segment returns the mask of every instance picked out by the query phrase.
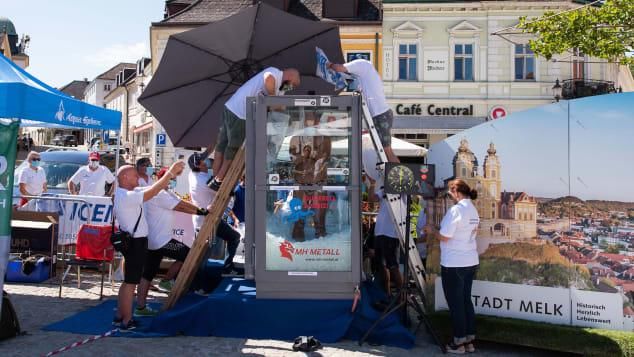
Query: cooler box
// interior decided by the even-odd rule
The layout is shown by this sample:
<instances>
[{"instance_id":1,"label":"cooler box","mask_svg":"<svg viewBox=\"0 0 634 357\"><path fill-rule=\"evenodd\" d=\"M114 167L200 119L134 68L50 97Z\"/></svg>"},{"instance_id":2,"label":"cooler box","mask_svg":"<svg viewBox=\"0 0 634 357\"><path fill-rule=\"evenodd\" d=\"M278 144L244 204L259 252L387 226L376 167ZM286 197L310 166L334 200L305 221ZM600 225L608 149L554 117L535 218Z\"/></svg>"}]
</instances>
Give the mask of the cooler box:
<instances>
[{"instance_id":1,"label":"cooler box","mask_svg":"<svg viewBox=\"0 0 634 357\"><path fill-rule=\"evenodd\" d=\"M25 275L22 271L22 261L18 260L16 261L11 261L8 263L5 281L10 282L16 282L37 283L42 282L49 279L49 265L42 262L37 262L34 270L30 275Z\"/></svg>"}]
</instances>

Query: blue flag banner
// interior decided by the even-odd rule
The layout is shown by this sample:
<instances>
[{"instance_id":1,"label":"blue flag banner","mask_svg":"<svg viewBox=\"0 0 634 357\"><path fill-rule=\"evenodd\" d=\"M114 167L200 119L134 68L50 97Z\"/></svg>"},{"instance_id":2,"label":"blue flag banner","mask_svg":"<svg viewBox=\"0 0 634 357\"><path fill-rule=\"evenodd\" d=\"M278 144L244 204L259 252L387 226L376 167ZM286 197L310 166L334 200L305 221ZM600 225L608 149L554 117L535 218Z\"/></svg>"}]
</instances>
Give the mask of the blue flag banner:
<instances>
[{"instance_id":1,"label":"blue flag banner","mask_svg":"<svg viewBox=\"0 0 634 357\"><path fill-rule=\"evenodd\" d=\"M12 194L17 146L17 137L19 125L18 121L4 119L0 119L0 291L2 290L4 277L8 261L9 255L11 228L12 198ZM0 300L0 309L1 307L1 298Z\"/></svg>"},{"instance_id":2,"label":"blue flag banner","mask_svg":"<svg viewBox=\"0 0 634 357\"><path fill-rule=\"evenodd\" d=\"M329 62L328 58L321 48L316 47L316 60L317 64L316 73L317 76L334 85L336 90L344 89L347 85L346 80L352 79L350 78L352 77L344 73L337 72L326 67Z\"/></svg>"}]
</instances>

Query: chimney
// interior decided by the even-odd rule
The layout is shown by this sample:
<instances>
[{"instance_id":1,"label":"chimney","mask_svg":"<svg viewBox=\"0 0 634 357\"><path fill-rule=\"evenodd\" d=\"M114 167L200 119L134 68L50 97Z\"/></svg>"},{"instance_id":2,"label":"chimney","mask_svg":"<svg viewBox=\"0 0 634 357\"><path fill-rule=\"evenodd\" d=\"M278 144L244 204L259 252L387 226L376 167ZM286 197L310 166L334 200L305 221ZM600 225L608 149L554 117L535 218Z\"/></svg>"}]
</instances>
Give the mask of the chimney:
<instances>
[{"instance_id":1,"label":"chimney","mask_svg":"<svg viewBox=\"0 0 634 357\"><path fill-rule=\"evenodd\" d=\"M322 15L324 18L341 19L350 19L354 18L358 16L359 0L322 0Z\"/></svg>"},{"instance_id":2,"label":"chimney","mask_svg":"<svg viewBox=\"0 0 634 357\"><path fill-rule=\"evenodd\" d=\"M255 5L261 2L268 5L276 8L283 11L288 11L290 4L291 0L253 0L253 4Z\"/></svg>"},{"instance_id":3,"label":"chimney","mask_svg":"<svg viewBox=\"0 0 634 357\"><path fill-rule=\"evenodd\" d=\"M171 16L186 9L190 4L184 1L178 0L166 0L165 5L164 18L170 17Z\"/></svg>"}]
</instances>

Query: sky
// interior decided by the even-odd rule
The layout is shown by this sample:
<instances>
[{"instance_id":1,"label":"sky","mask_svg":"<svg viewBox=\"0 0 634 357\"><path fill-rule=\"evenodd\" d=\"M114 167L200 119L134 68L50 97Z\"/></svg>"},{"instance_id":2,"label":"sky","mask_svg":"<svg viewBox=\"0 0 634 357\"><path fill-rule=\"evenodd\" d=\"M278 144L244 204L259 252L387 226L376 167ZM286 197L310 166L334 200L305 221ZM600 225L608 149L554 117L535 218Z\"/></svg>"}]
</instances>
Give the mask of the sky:
<instances>
[{"instance_id":1,"label":"sky","mask_svg":"<svg viewBox=\"0 0 634 357\"><path fill-rule=\"evenodd\" d=\"M74 80L92 79L120 62L135 62L142 57L150 57L149 29L152 22L162 21L164 10L164 0L0 0L0 17L7 17L12 21L20 38L25 34L30 36L31 40L27 52L30 58L30 65L26 70L52 87L60 87Z\"/></svg>"},{"instance_id":2,"label":"sky","mask_svg":"<svg viewBox=\"0 0 634 357\"><path fill-rule=\"evenodd\" d=\"M453 175L452 159L463 138L468 140L470 148L477 158L481 170L490 143L494 142L501 165L502 189L508 191L523 191L534 197L555 198L570 195L586 200L603 200L627 202L634 202L634 190L628 185L634 177L634 167L632 163L632 134L634 130L634 123L631 104L634 100L634 92L590 97L556 103L511 114L503 119L485 123L464 131L432 146L428 153L428 163L436 164L437 186L445 179ZM568 104L570 104L570 132L568 128ZM568 134L570 134L570 160L568 160ZM567 170L570 162L570 176Z\"/></svg>"}]
</instances>

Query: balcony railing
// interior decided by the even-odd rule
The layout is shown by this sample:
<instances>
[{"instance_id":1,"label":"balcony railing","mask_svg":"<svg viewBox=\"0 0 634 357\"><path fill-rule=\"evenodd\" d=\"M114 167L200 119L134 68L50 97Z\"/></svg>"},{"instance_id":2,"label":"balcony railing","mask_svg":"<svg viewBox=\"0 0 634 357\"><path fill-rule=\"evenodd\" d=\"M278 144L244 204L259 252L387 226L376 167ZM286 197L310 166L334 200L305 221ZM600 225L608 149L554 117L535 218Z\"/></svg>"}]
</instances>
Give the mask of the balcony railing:
<instances>
[{"instance_id":1,"label":"balcony railing","mask_svg":"<svg viewBox=\"0 0 634 357\"><path fill-rule=\"evenodd\" d=\"M572 99L585 97L606 94L617 92L613 82L611 81L583 79L570 79L562 81L562 97L565 99Z\"/></svg>"}]
</instances>

